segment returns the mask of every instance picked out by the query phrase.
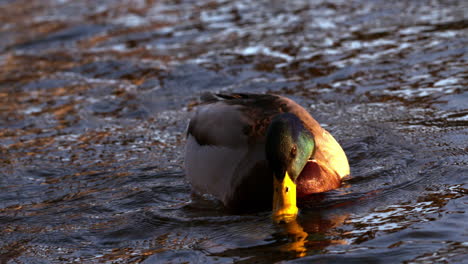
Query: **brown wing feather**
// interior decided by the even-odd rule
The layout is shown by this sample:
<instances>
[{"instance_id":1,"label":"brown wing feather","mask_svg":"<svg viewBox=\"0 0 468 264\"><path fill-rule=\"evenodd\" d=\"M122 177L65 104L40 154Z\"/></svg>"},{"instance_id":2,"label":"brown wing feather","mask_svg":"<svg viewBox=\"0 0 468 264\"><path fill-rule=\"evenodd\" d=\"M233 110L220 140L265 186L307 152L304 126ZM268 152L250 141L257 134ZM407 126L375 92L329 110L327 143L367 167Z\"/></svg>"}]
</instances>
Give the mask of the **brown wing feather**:
<instances>
[{"instance_id":1,"label":"brown wing feather","mask_svg":"<svg viewBox=\"0 0 468 264\"><path fill-rule=\"evenodd\" d=\"M272 117L281 112L285 112L284 105L285 105L284 98L276 95L246 94L219 94L209 96L205 95L203 99L208 104L200 106L195 115L190 121L187 133L193 135L199 144L204 145L233 146L242 144L264 142L265 134Z\"/></svg>"}]
</instances>

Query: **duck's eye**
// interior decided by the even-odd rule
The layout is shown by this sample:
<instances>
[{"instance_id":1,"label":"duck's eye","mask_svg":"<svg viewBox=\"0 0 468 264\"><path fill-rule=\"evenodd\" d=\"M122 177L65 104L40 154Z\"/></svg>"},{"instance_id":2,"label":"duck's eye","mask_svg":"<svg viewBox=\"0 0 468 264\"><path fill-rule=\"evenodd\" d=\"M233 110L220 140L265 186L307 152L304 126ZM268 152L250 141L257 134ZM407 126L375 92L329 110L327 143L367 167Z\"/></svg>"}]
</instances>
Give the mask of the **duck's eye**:
<instances>
[{"instance_id":1,"label":"duck's eye","mask_svg":"<svg viewBox=\"0 0 468 264\"><path fill-rule=\"evenodd\" d=\"M289 189L289 187L286 187L285 190L286 193L288 193Z\"/></svg>"},{"instance_id":2,"label":"duck's eye","mask_svg":"<svg viewBox=\"0 0 468 264\"><path fill-rule=\"evenodd\" d=\"M290 156L294 158L297 154L297 146L293 146L290 152Z\"/></svg>"}]
</instances>

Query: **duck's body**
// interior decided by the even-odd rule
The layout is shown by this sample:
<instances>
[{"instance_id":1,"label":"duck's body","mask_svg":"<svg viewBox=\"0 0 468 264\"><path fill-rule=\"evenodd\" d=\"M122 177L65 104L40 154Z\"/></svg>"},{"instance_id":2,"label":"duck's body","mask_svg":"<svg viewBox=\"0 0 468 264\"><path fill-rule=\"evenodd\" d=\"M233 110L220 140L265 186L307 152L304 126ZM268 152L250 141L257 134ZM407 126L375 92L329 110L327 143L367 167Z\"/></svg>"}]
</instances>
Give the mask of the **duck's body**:
<instances>
[{"instance_id":1,"label":"duck's body","mask_svg":"<svg viewBox=\"0 0 468 264\"><path fill-rule=\"evenodd\" d=\"M291 100L281 96L273 95L245 94L230 94L224 95L209 96L206 104L200 106L191 121L188 128L185 158L185 169L187 178L193 186L194 190L200 193L213 195L223 202L225 206L236 211L256 210L271 207L272 203L274 170L271 159L267 159L266 151L266 135L273 118L282 113L291 113L298 117L307 131L312 135L315 142L315 150L306 156L307 161L300 174L293 179L297 185L297 196L302 197L312 193L323 192L339 187L341 179L349 174L349 166L345 153L335 139L313 119L306 110Z\"/></svg>"}]
</instances>

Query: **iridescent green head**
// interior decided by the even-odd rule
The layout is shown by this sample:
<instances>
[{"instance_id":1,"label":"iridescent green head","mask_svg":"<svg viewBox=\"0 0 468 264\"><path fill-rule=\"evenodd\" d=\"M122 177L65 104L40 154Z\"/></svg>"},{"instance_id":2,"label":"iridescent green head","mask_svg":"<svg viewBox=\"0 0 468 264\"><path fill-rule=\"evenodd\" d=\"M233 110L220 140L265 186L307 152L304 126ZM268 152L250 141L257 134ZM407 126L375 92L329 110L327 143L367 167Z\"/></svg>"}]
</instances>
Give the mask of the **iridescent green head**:
<instances>
[{"instance_id":1,"label":"iridescent green head","mask_svg":"<svg viewBox=\"0 0 468 264\"><path fill-rule=\"evenodd\" d=\"M295 182L311 156L314 152L315 144L313 136L298 117L291 113L283 113L274 117L269 126L266 136L266 157L274 174L273 181L274 190L273 191L273 219L278 222L288 222L296 217L298 210L296 206L296 187Z\"/></svg>"},{"instance_id":2,"label":"iridescent green head","mask_svg":"<svg viewBox=\"0 0 468 264\"><path fill-rule=\"evenodd\" d=\"M295 115L291 113L283 113L274 117L267 131L266 140L266 157L278 180L282 180L286 171L293 181L295 181L301 172L314 151L315 145L314 138L307 128L306 129L301 120Z\"/></svg>"}]
</instances>

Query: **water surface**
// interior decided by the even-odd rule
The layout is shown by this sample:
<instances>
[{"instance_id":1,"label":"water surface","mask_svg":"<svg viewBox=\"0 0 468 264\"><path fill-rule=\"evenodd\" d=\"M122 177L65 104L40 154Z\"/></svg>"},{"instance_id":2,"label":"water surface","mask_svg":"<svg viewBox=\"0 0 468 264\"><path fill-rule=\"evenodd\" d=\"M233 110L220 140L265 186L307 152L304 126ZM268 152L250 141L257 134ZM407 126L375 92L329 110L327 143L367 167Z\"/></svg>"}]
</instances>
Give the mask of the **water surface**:
<instances>
[{"instance_id":1,"label":"water surface","mask_svg":"<svg viewBox=\"0 0 468 264\"><path fill-rule=\"evenodd\" d=\"M307 263L318 261L322 263L462 263L468 248L466 224L468 143L468 9L465 1L209 1L134 1L2 0L0 6L0 189L0 263L270 263L274 262ZM287 226L273 226L268 212L244 215L229 215L218 202L206 197L192 196L183 174L183 149L187 122L204 92L234 92L275 93L290 97L308 109L319 122L340 141L349 158L352 174L339 189L318 196L302 210L297 222Z\"/></svg>"}]
</instances>

